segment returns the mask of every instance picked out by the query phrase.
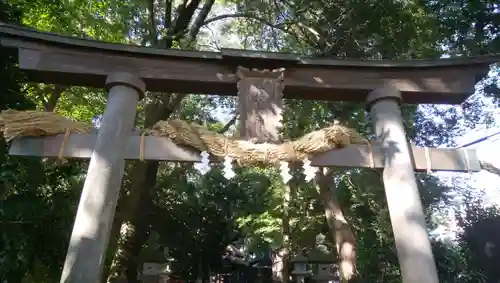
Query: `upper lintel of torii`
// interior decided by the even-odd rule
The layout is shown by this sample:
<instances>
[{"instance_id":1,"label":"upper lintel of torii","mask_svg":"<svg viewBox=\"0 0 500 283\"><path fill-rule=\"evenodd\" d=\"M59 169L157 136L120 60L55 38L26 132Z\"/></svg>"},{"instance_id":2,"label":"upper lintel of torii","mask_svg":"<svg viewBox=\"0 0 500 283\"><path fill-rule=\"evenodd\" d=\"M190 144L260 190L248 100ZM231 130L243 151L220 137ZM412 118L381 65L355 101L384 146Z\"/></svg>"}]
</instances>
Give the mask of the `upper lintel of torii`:
<instances>
[{"instance_id":1,"label":"upper lintel of torii","mask_svg":"<svg viewBox=\"0 0 500 283\"><path fill-rule=\"evenodd\" d=\"M500 61L500 56L460 57L448 59L428 60L340 60L306 57L296 54L290 54L223 49L219 52L202 52L152 48L129 45L107 43L37 31L33 29L0 23L0 45L7 47L17 48L19 52L19 67L26 72L29 81L103 88L108 74L118 71L136 74L145 81L148 91L228 95L237 95L236 85L238 80L236 73L238 66L249 68L268 69L285 68L284 83L284 97L310 100L343 101L364 102L369 92L388 83L398 88L401 92L405 103L437 103L454 104L463 102L474 90L475 83L487 74L490 64Z\"/></svg>"}]
</instances>

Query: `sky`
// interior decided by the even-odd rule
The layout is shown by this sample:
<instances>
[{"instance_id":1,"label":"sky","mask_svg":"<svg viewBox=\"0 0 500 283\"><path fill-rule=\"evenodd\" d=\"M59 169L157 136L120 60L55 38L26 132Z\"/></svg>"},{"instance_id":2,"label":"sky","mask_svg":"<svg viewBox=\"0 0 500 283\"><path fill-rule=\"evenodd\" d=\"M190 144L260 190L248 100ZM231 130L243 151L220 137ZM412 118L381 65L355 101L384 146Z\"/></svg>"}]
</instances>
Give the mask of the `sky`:
<instances>
[{"instance_id":1,"label":"sky","mask_svg":"<svg viewBox=\"0 0 500 283\"><path fill-rule=\"evenodd\" d=\"M458 178L466 180L466 185L469 185L474 191L479 192L483 190L485 194L482 202L487 206L493 205L500 206L500 176L484 171L474 173L454 173L446 172L432 173L440 178L442 182L451 182L451 177L456 182ZM430 233L439 239L445 241L451 241L455 238L457 231L457 223L455 217L456 207L450 207L445 211L441 211L441 220L442 224L435 230ZM500 167L500 137L497 136L489 140L477 144L468 148L476 149L478 158ZM458 145L463 145L494 133L500 132L500 119L497 118L494 126L489 128L481 127L462 136L456 139ZM457 205L467 200L456 197Z\"/></svg>"},{"instance_id":2,"label":"sky","mask_svg":"<svg viewBox=\"0 0 500 283\"><path fill-rule=\"evenodd\" d=\"M463 173L469 175L470 179L469 183L472 187L485 190L485 203L490 204L495 204L500 206L500 176L484 171L470 174ZM469 147L475 149L480 160L487 161L495 165L500 167L500 137L496 136L488 140ZM496 126L486 129L484 127L469 133L461 137L457 138L458 144L464 144L494 133L500 132L500 119L496 118Z\"/></svg>"},{"instance_id":3,"label":"sky","mask_svg":"<svg viewBox=\"0 0 500 283\"><path fill-rule=\"evenodd\" d=\"M489 205L500 205L500 176L488 172L484 171L473 173L465 173L445 172L433 173L437 176L444 182L449 182L451 178L456 178L465 179L467 184L479 191L484 189L485 195L485 203ZM500 109L494 105L492 100L481 95L481 88L476 86L476 92L468 99L473 99L478 100L484 103L484 108L481 110L491 115L493 122L487 124L483 123L477 124L473 130L466 127L462 126L465 134L456 137L455 141L458 147L465 145L483 138L500 132L500 119L498 116ZM470 149L475 149L479 160L486 161L500 168L500 135L496 135L484 141L479 142L466 147ZM488 77L498 82L500 75L498 70L493 69L489 72Z\"/></svg>"}]
</instances>

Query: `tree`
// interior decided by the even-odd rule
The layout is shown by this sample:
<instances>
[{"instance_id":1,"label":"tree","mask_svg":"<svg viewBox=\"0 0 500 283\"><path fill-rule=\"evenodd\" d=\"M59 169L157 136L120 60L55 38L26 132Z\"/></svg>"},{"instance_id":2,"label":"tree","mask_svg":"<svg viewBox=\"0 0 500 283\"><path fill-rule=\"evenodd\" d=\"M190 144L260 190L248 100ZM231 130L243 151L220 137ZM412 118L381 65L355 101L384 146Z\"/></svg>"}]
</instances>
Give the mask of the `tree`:
<instances>
[{"instance_id":1,"label":"tree","mask_svg":"<svg viewBox=\"0 0 500 283\"><path fill-rule=\"evenodd\" d=\"M82 180L79 174L80 168L77 163L70 164L63 166L57 166L52 162L45 162L35 158L23 159L7 156L8 145L2 140L0 144L0 238L0 277L3 282L9 282L54 281L58 279L66 247L65 243L69 238L70 225L78 190L71 189L80 186ZM0 110L15 109L20 110L31 109L36 105L23 93L21 83L24 79L16 66L17 62L17 54L11 50L3 50L0 54L0 75L2 79L0 102ZM18 23L22 11L4 1L0 1L0 22Z\"/></svg>"}]
</instances>

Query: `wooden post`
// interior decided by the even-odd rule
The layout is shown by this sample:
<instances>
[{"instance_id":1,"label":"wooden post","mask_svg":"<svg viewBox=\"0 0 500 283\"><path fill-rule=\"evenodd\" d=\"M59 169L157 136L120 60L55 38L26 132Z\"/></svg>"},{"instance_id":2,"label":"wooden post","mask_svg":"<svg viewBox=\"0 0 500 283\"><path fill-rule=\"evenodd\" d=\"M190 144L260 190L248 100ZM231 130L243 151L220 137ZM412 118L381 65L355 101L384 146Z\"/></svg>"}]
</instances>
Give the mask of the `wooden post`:
<instances>
[{"instance_id":1,"label":"wooden post","mask_svg":"<svg viewBox=\"0 0 500 283\"><path fill-rule=\"evenodd\" d=\"M239 66L237 70L237 75L239 79L237 84L238 90L238 106L240 118L239 123L240 138L248 140L257 143L262 143L266 142L275 143L280 143L282 139L281 131L282 127L282 114L284 82L284 69L274 70L267 70L249 69ZM283 212L282 225L282 242L283 247L277 252L277 259L273 264L273 277L274 281L289 282L289 252L290 224L289 207L291 192L289 185L285 184L282 195Z\"/></svg>"},{"instance_id":2,"label":"wooden post","mask_svg":"<svg viewBox=\"0 0 500 283\"><path fill-rule=\"evenodd\" d=\"M377 137L380 143L384 158L384 164L383 179L386 195L402 275L403 283L438 283L438 276L429 238L421 202L414 172L412 156L408 142L405 134L400 107L402 101L400 91L389 85L375 90L367 97Z\"/></svg>"},{"instance_id":3,"label":"wooden post","mask_svg":"<svg viewBox=\"0 0 500 283\"><path fill-rule=\"evenodd\" d=\"M238 66L237 75L239 79L238 84L238 106L240 117L239 126L240 138L254 141L260 143L266 142L281 143L282 114L284 79L283 70L251 70Z\"/></svg>"},{"instance_id":4,"label":"wooden post","mask_svg":"<svg viewBox=\"0 0 500 283\"><path fill-rule=\"evenodd\" d=\"M106 86L109 90L108 100L91 158L79 205L61 278L61 283L96 283L100 282L110 231L114 216L124 169L125 162L123 157L126 146L126 141L133 129L138 99L142 97L145 90L145 84L141 79L127 73L113 73L106 79Z\"/></svg>"}]
</instances>

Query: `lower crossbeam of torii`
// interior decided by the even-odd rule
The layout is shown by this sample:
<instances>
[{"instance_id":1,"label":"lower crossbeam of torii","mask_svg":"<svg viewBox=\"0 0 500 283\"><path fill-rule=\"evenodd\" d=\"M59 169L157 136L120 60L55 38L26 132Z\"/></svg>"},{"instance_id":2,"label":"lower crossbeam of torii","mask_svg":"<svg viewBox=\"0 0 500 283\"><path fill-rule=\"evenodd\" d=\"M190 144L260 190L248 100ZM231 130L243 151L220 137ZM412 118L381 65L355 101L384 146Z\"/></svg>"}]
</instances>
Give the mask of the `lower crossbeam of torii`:
<instances>
[{"instance_id":1,"label":"lower crossbeam of torii","mask_svg":"<svg viewBox=\"0 0 500 283\"><path fill-rule=\"evenodd\" d=\"M310 157L313 167L352 167L383 168L383 179L402 277L404 283L439 283L414 171L441 171L474 172L480 170L480 164L474 150L422 148L410 146L404 131L400 106L403 102L422 103L461 103L473 90L477 77L485 75L488 66L499 60L489 57L441 60L435 61L350 61L303 58L299 55L292 55L224 50L220 54L215 52L191 52L154 49L123 45L112 45L44 33L0 23L0 44L19 49L19 67L26 72L29 81L107 88L109 95L99 130L94 133L20 138L12 141L9 152L13 155L77 158L90 158L89 165L61 278L61 283L96 283L100 281L126 160L158 160L184 162L200 162L199 153L182 148L165 138L139 135L132 130L139 100L143 98L146 89L163 92L204 93L231 95L239 88L239 98L246 106L239 109L243 118L239 126L242 138L263 142L279 143L282 138L279 134L282 98L290 98L365 102L371 114L377 141L372 144L347 146Z\"/></svg>"},{"instance_id":2,"label":"lower crossbeam of torii","mask_svg":"<svg viewBox=\"0 0 500 283\"><path fill-rule=\"evenodd\" d=\"M64 143L64 134L44 137L25 137L13 140L10 145L9 154L16 156L60 157L66 158L87 159L91 158L97 138L97 133L84 134L72 133ZM202 162L199 152L180 147L167 138L154 136L142 136L138 133L129 135L125 139L126 143L123 158L127 160L141 160L183 162ZM414 157L414 168L416 172L431 172L443 171L466 172L479 172L481 168L479 160L474 149L433 148L410 146ZM374 141L371 146L367 145L352 145L316 155L311 158L311 166L320 167L365 168L384 169L383 156L380 145ZM61 155L61 145L63 150Z\"/></svg>"}]
</instances>

